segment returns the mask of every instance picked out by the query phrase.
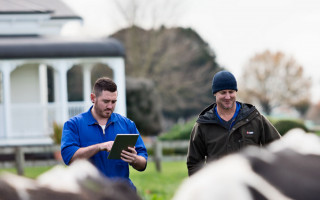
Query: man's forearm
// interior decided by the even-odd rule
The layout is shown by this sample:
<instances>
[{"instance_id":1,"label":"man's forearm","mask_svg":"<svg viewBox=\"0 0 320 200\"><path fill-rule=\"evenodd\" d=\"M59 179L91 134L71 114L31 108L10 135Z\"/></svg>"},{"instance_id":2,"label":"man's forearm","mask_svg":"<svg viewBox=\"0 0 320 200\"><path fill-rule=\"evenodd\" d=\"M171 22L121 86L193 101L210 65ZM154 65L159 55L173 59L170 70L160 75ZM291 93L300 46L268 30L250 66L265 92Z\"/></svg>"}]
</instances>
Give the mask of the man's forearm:
<instances>
[{"instance_id":1,"label":"man's forearm","mask_svg":"<svg viewBox=\"0 0 320 200\"><path fill-rule=\"evenodd\" d=\"M137 160L133 163L131 163L131 166L135 169L139 171L143 171L146 167L146 164L147 162L145 158L141 156L137 156Z\"/></svg>"},{"instance_id":2,"label":"man's forearm","mask_svg":"<svg viewBox=\"0 0 320 200\"><path fill-rule=\"evenodd\" d=\"M79 148L74 154L70 161L71 164L74 160L81 159L88 159L99 152L100 150L99 144L95 144L97 145L94 145L86 147Z\"/></svg>"}]
</instances>

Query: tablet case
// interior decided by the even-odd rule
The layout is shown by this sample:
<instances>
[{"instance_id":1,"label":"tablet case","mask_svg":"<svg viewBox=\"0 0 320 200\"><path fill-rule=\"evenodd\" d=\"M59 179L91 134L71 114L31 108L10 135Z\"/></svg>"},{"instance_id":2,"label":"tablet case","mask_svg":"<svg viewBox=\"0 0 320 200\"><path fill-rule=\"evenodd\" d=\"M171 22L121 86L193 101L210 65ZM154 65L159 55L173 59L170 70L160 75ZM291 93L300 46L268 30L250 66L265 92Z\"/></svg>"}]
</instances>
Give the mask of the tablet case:
<instances>
[{"instance_id":1,"label":"tablet case","mask_svg":"<svg viewBox=\"0 0 320 200\"><path fill-rule=\"evenodd\" d=\"M111 150L108 156L108 159L121 159L120 153L121 155L122 150L124 150L128 148L128 146L133 147L134 147L138 138L139 134L117 134L116 138L115 139Z\"/></svg>"}]
</instances>

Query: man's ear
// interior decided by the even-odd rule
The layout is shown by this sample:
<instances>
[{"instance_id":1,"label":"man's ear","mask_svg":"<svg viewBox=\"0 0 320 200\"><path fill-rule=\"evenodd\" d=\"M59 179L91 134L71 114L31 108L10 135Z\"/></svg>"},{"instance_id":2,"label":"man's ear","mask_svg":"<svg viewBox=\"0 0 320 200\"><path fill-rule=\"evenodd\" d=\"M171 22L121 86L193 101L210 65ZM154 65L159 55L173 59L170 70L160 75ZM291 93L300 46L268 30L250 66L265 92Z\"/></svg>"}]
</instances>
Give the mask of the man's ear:
<instances>
[{"instance_id":1,"label":"man's ear","mask_svg":"<svg viewBox=\"0 0 320 200\"><path fill-rule=\"evenodd\" d=\"M95 94L93 93L91 93L90 98L91 98L91 102L94 103L96 98Z\"/></svg>"}]
</instances>

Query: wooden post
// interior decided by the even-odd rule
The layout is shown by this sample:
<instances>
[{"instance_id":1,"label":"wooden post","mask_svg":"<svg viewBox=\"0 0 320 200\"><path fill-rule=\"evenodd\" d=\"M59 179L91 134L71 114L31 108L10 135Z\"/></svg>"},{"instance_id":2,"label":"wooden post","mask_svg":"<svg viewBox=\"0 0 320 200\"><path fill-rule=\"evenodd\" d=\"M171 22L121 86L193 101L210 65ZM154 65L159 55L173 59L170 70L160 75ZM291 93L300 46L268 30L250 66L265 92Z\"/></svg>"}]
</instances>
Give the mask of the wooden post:
<instances>
[{"instance_id":1,"label":"wooden post","mask_svg":"<svg viewBox=\"0 0 320 200\"><path fill-rule=\"evenodd\" d=\"M25 160L24 156L23 147L19 146L18 145L15 149L15 156L16 164L17 174L22 176L23 174L24 176L24 164Z\"/></svg>"},{"instance_id":2,"label":"wooden post","mask_svg":"<svg viewBox=\"0 0 320 200\"><path fill-rule=\"evenodd\" d=\"M161 167L162 151L162 147L161 143L158 139L157 137L154 143L154 154L155 158L156 170L159 172L161 172Z\"/></svg>"}]
</instances>

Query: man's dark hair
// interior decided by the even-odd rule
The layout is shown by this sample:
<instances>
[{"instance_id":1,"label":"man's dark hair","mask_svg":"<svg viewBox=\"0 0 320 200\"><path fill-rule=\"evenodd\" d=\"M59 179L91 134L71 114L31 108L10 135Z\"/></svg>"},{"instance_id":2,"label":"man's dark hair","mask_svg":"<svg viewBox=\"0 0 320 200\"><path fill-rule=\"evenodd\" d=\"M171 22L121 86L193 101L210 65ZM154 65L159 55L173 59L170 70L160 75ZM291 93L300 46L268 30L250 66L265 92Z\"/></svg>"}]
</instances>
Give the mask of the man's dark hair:
<instances>
[{"instance_id":1,"label":"man's dark hair","mask_svg":"<svg viewBox=\"0 0 320 200\"><path fill-rule=\"evenodd\" d=\"M117 91L117 86L110 78L106 77L102 77L102 78L97 79L93 87L93 89L92 93L94 93L97 97L101 95L102 91L106 91L113 92Z\"/></svg>"}]
</instances>

